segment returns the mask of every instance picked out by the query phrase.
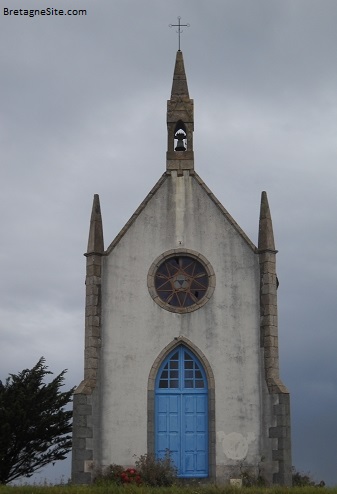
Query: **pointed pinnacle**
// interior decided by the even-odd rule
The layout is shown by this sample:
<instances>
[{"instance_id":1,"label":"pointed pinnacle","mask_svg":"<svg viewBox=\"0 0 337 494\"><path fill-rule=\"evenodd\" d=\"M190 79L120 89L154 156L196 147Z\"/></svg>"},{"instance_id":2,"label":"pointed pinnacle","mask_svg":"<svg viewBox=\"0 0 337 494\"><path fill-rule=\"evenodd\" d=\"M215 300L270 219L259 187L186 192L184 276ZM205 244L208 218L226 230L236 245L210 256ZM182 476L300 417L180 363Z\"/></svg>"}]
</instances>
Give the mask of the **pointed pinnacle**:
<instances>
[{"instance_id":1,"label":"pointed pinnacle","mask_svg":"<svg viewBox=\"0 0 337 494\"><path fill-rule=\"evenodd\" d=\"M275 251L275 247L273 231L271 216L268 201L267 194L264 190L261 195L261 204L260 213L259 228L258 249L261 251L266 250L270 250Z\"/></svg>"},{"instance_id":2,"label":"pointed pinnacle","mask_svg":"<svg viewBox=\"0 0 337 494\"><path fill-rule=\"evenodd\" d=\"M94 197L91 216L90 225L87 253L88 254L93 254L91 253L102 254L104 251L103 228L99 197L99 195L95 193Z\"/></svg>"},{"instance_id":3,"label":"pointed pinnacle","mask_svg":"<svg viewBox=\"0 0 337 494\"><path fill-rule=\"evenodd\" d=\"M184 65L183 55L181 51L177 51L177 52L172 85L171 98L178 95L181 96L183 95L189 97L189 95L186 75Z\"/></svg>"}]
</instances>

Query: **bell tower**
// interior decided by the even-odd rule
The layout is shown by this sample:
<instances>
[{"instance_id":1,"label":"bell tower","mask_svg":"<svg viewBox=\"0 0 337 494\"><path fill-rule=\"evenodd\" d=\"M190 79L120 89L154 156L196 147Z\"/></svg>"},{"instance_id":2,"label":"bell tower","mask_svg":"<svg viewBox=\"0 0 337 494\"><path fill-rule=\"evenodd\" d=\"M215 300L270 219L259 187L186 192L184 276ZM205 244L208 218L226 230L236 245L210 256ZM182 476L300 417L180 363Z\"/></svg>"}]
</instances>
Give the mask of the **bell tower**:
<instances>
[{"instance_id":1,"label":"bell tower","mask_svg":"<svg viewBox=\"0 0 337 494\"><path fill-rule=\"evenodd\" d=\"M167 102L167 128L168 134L167 157L167 171L178 170L178 175L182 174L182 170L194 170L193 134L194 128L194 106L193 99L190 100L182 52L178 49L176 57L171 94L171 98Z\"/></svg>"}]
</instances>

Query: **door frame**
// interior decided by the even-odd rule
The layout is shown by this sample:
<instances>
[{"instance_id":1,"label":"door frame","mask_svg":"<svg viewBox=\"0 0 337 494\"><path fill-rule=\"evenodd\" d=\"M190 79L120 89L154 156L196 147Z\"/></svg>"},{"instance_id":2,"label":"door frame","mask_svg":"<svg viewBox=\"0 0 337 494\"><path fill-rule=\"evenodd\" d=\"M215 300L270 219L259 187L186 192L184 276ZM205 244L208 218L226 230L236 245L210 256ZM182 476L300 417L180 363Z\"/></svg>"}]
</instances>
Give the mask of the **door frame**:
<instances>
[{"instance_id":1,"label":"door frame","mask_svg":"<svg viewBox=\"0 0 337 494\"><path fill-rule=\"evenodd\" d=\"M148 380L147 403L147 412L148 417L147 424L147 449L149 454L155 454L155 384L158 371L162 363L173 350L178 346L183 345L195 355L200 360L207 378L208 392L208 468L209 474L208 478L215 481L216 471L215 457L216 453L215 449L216 445L215 410L215 386L214 375L210 365L206 357L191 341L182 336L176 338L163 349L154 361L150 371Z\"/></svg>"}]
</instances>

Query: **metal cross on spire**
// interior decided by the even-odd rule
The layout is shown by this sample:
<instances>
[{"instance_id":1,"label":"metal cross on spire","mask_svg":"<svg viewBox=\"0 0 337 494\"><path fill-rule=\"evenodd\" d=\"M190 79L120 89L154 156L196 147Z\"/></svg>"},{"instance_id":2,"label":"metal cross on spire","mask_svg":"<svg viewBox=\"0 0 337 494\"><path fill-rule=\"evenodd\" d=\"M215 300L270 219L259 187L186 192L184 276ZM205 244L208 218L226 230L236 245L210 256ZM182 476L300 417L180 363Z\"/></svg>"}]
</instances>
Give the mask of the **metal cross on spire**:
<instances>
[{"instance_id":1,"label":"metal cross on spire","mask_svg":"<svg viewBox=\"0 0 337 494\"><path fill-rule=\"evenodd\" d=\"M176 31L178 34L178 50L181 51L180 48L180 36L183 31L182 32L181 27L190 27L190 24L181 24L180 21L181 17L179 16L177 17L178 21L178 24L170 24L169 27L178 27L178 30Z\"/></svg>"}]
</instances>

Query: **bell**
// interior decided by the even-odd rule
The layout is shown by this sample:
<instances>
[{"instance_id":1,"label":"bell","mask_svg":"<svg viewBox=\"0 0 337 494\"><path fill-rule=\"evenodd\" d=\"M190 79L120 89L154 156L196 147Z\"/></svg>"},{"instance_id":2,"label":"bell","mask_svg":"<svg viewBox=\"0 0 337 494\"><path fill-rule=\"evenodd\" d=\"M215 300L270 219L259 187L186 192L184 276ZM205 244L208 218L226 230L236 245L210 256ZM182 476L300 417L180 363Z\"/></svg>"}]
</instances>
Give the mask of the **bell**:
<instances>
[{"instance_id":1,"label":"bell","mask_svg":"<svg viewBox=\"0 0 337 494\"><path fill-rule=\"evenodd\" d=\"M186 151L186 149L184 145L184 143L182 139L178 139L177 146L175 147L175 151Z\"/></svg>"},{"instance_id":2,"label":"bell","mask_svg":"<svg viewBox=\"0 0 337 494\"><path fill-rule=\"evenodd\" d=\"M186 151L185 145L184 144L184 140L182 139L186 138L186 135L182 133L177 133L175 136L177 140L177 146L175 147L175 151Z\"/></svg>"}]
</instances>

